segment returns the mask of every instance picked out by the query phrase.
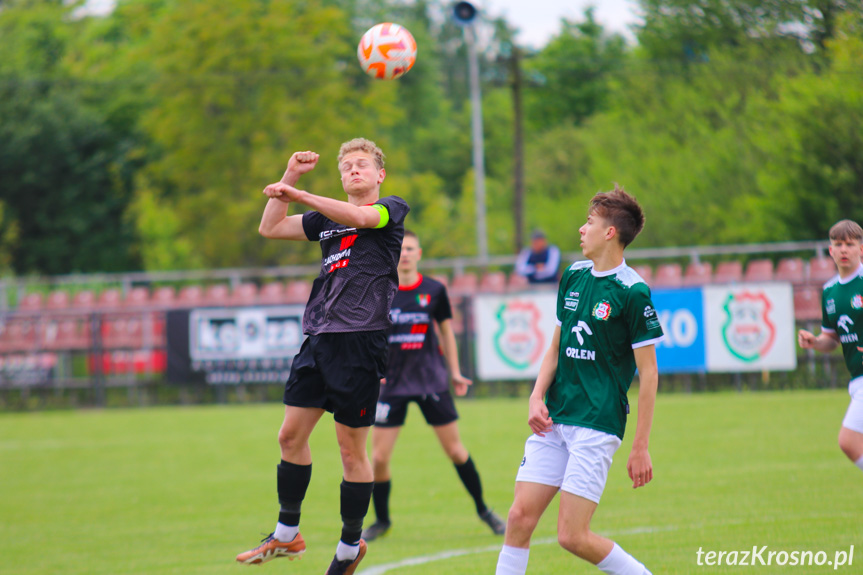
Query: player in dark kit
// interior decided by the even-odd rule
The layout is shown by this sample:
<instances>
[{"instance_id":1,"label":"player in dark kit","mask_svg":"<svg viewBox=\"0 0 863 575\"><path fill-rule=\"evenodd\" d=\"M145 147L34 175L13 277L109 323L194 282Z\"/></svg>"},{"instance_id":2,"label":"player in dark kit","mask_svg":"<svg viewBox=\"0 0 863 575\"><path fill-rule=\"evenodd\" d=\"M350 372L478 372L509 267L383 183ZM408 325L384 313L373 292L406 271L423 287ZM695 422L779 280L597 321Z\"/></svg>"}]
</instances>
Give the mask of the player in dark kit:
<instances>
[{"instance_id":1,"label":"player in dark kit","mask_svg":"<svg viewBox=\"0 0 863 575\"><path fill-rule=\"evenodd\" d=\"M445 452L454 464L459 477L474 501L478 515L497 534L504 534L505 523L484 503L480 478L468 451L460 440L457 422L458 415L450 391L450 378L457 395L464 395L471 382L460 373L456 342L451 323L452 314L446 290L441 283L419 274L417 266L422 254L417 235L406 230L398 266L399 286L391 311L393 326L389 335L389 360L377 407L373 439L374 487L374 504L377 521L363 532L363 540L370 541L385 534L390 529L389 500L391 485L390 459L400 430L405 420L409 403L413 401L419 406L428 424L432 426ZM434 323L439 328L442 346L438 345Z\"/></svg>"},{"instance_id":2,"label":"player in dark kit","mask_svg":"<svg viewBox=\"0 0 863 575\"><path fill-rule=\"evenodd\" d=\"M335 556L327 571L328 575L353 574L366 552L366 543L361 540L362 524L370 503L374 476L366 451L367 435L373 422L380 384L386 365L389 310L398 285L397 266L404 232L403 221L410 208L397 196L380 198L380 186L386 176L383 153L373 142L360 138L342 144L337 162L348 202L317 196L294 187L301 175L314 169L320 156L311 151L293 153L282 180L263 189L269 199L258 231L267 238L321 242L322 270L314 282L303 320L304 331L308 336L294 359L284 393L285 416L278 435L282 458L277 468L277 489L280 507L276 529L259 546L237 556L238 563L257 564L279 557L296 558L305 551L305 543L299 532L300 509L311 477L311 455L309 437L325 410L333 413L343 468L340 505L343 525ZM301 203L315 209L302 215L286 216L289 202Z\"/></svg>"}]
</instances>

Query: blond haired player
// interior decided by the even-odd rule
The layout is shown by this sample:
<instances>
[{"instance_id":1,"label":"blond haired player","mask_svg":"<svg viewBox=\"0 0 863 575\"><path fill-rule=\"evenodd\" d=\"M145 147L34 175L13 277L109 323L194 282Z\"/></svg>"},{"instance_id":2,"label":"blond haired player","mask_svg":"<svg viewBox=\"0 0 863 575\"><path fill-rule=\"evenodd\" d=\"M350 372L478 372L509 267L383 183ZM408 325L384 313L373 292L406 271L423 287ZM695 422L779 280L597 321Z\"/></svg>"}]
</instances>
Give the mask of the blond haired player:
<instances>
[{"instance_id":1,"label":"blond haired player","mask_svg":"<svg viewBox=\"0 0 863 575\"><path fill-rule=\"evenodd\" d=\"M257 564L279 557L295 558L305 551L305 543L299 532L300 509L311 477L310 435L325 411L333 412L343 471L340 493L342 529L334 557L327 571L328 575L352 575L367 551L365 542L361 540L362 525L372 494L373 472L366 450L367 435L374 420L375 408L386 363L389 309L398 286L397 266L404 232L403 221L410 207L398 196L380 197L380 188L386 176L383 153L373 142L360 138L342 144L337 160L347 202L318 196L294 187L301 175L315 169L320 155L310 151L294 153L280 182L265 187L264 194L269 198L258 231L267 238L319 242L322 254L320 275L315 279L303 319L303 331L308 336L294 359L284 393L285 415L278 436L282 458L277 468L277 489L280 509L275 530L260 545L237 556L238 563ZM287 216L287 207L293 201L314 209L304 214Z\"/></svg>"}]
</instances>

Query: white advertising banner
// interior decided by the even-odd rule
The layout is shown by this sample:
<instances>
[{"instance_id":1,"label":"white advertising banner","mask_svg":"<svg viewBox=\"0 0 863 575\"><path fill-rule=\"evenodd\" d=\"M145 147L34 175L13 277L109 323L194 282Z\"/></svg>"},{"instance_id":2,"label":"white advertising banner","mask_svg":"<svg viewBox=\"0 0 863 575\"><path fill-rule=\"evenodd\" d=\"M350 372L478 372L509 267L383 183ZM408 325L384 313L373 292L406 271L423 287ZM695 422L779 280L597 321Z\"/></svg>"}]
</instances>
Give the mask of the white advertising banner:
<instances>
[{"instance_id":1,"label":"white advertising banner","mask_svg":"<svg viewBox=\"0 0 863 575\"><path fill-rule=\"evenodd\" d=\"M720 286L708 286L704 288L704 301L706 340L706 362L708 372L732 372L784 370L796 369L795 331L792 287L789 283L772 282L767 283Z\"/></svg>"},{"instance_id":2,"label":"white advertising banner","mask_svg":"<svg viewBox=\"0 0 863 575\"><path fill-rule=\"evenodd\" d=\"M478 295L473 302L473 317L476 334L476 361L478 380L526 380L535 379L544 355L549 346L556 323L556 291L511 295Z\"/></svg>"}]
</instances>

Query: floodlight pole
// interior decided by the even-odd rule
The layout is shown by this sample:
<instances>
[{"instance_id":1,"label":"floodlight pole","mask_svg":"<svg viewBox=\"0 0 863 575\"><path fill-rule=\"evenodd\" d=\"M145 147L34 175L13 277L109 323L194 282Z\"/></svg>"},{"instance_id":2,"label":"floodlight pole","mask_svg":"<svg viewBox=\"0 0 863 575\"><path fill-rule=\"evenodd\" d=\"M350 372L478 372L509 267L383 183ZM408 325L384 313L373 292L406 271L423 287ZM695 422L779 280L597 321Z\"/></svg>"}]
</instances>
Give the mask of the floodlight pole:
<instances>
[{"instance_id":1,"label":"floodlight pole","mask_svg":"<svg viewBox=\"0 0 863 575\"><path fill-rule=\"evenodd\" d=\"M484 148L478 55L476 45L477 38L475 25L472 17L469 22L461 22L464 29L464 36L468 52L468 62L469 82L472 117L472 152L475 180L475 203L476 219L477 253L480 260L483 264L488 261L488 249L486 220Z\"/></svg>"}]
</instances>

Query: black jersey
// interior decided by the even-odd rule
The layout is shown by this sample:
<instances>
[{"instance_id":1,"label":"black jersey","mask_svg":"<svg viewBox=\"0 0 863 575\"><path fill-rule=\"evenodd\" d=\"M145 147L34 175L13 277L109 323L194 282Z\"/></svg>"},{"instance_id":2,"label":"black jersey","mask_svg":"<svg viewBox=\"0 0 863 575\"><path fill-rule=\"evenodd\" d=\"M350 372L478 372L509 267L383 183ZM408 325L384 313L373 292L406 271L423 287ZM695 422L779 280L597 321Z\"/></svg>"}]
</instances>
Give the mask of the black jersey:
<instances>
[{"instance_id":1,"label":"black jersey","mask_svg":"<svg viewBox=\"0 0 863 575\"><path fill-rule=\"evenodd\" d=\"M386 207L389 213L389 222L381 229L356 229L340 224L315 211L304 213L302 221L304 231L309 241L320 241L322 256L321 274L314 281L303 319L303 329L306 334L334 333L381 330L390 328L389 310L398 285L397 269L404 232L404 219L410 209L404 200L396 196L389 196L374 202Z\"/></svg>"},{"instance_id":2,"label":"black jersey","mask_svg":"<svg viewBox=\"0 0 863 575\"><path fill-rule=\"evenodd\" d=\"M433 325L432 320L439 322L452 318L451 307L445 287L438 281L420 275L419 281L411 286L399 286L390 313L393 325L389 335L389 356L386 375L386 384L381 387L381 397L427 395L449 390L449 376Z\"/></svg>"}]
</instances>

